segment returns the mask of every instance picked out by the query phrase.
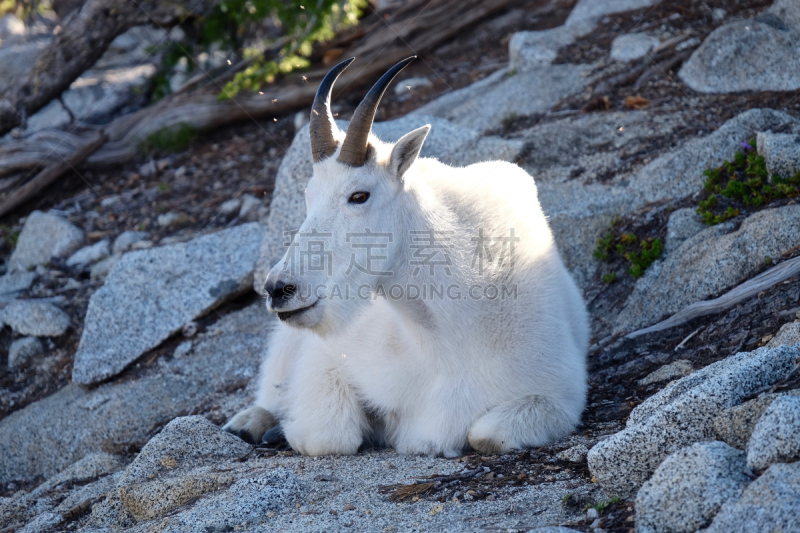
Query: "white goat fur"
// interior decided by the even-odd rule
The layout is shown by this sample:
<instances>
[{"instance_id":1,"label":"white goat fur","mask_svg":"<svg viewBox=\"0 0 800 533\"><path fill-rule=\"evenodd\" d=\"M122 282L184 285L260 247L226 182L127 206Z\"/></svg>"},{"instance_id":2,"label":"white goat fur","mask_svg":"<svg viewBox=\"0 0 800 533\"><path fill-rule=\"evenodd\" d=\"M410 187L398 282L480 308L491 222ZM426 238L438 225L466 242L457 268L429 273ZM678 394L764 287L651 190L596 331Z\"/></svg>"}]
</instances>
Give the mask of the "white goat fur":
<instances>
[{"instance_id":1,"label":"white goat fur","mask_svg":"<svg viewBox=\"0 0 800 533\"><path fill-rule=\"evenodd\" d=\"M305 455L355 454L365 439L378 439L404 454L460 455L468 444L484 453L541 445L570 433L579 422L587 394L585 357L588 343L588 319L583 299L560 257L538 199L533 178L515 164L493 161L455 169L434 159L417 157L429 129L428 125L406 135L393 146L370 135L371 156L365 166L356 168L336 161L345 133L333 132L339 144L335 155L315 164L306 193L307 215L300 234L315 229L332 233L333 273L313 272L286 280L293 283L334 286L427 284L466 287L489 284L517 286L517 299L357 299L312 299L317 305L277 326L262 368L256 405L236 415L225 428L258 441L264 431L279 421L289 445ZM385 251L394 274L387 279L354 272L345 275L352 249L345 243L344 233L365 230L393 233L394 240ZM424 267L416 278L411 276L409 230L452 232L451 276L438 267L432 276ZM494 260L481 275L472 265L479 228L488 236L507 236L512 227L518 239L513 268ZM354 191L370 191L367 203L355 206L346 201ZM269 274L283 277L289 253Z\"/></svg>"}]
</instances>

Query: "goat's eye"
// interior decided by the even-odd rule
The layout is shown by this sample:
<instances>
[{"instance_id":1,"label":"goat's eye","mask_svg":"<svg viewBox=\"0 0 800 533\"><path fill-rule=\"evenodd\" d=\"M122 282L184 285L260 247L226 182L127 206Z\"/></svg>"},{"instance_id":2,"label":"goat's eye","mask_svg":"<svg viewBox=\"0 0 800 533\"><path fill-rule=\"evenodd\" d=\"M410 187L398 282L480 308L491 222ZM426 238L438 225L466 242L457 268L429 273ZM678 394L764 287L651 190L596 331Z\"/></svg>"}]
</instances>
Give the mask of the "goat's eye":
<instances>
[{"instance_id":1,"label":"goat's eye","mask_svg":"<svg viewBox=\"0 0 800 533\"><path fill-rule=\"evenodd\" d=\"M362 204L366 202L370 196L370 192L354 192L349 199L349 203L358 204Z\"/></svg>"}]
</instances>

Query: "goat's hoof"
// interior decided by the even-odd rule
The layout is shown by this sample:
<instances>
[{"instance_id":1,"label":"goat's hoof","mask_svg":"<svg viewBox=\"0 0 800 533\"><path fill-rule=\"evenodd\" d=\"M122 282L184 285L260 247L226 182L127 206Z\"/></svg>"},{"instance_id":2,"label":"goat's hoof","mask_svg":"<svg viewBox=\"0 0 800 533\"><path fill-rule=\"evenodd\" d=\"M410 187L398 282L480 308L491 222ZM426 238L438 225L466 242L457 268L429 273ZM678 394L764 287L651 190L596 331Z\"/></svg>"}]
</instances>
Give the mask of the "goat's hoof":
<instances>
[{"instance_id":1,"label":"goat's hoof","mask_svg":"<svg viewBox=\"0 0 800 533\"><path fill-rule=\"evenodd\" d=\"M237 436L243 440L251 444L256 445L262 441L262 437L272 428L277 425L277 420L269 412L262 408L257 406L252 406L235 415L222 429Z\"/></svg>"},{"instance_id":2,"label":"goat's hoof","mask_svg":"<svg viewBox=\"0 0 800 533\"><path fill-rule=\"evenodd\" d=\"M270 446L277 446L287 444L287 442L282 428L279 424L274 426L263 434L260 439L260 444L264 444Z\"/></svg>"}]
</instances>

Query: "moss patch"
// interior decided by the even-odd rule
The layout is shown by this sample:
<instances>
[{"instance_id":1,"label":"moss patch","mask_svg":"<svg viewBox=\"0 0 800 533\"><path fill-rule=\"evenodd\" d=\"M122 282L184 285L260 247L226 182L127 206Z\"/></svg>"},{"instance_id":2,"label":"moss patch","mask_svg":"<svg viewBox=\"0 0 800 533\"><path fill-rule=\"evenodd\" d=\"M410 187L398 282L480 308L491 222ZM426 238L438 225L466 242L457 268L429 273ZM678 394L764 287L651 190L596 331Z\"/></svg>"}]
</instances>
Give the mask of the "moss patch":
<instances>
[{"instance_id":1,"label":"moss patch","mask_svg":"<svg viewBox=\"0 0 800 533\"><path fill-rule=\"evenodd\" d=\"M726 161L719 167L704 171L706 177L702 199L699 203L697 211L707 225L714 225L727 221L739 215L742 210L761 208L778 199L793 198L800 195L800 172L788 178L775 175L769 176L763 155L757 154L755 138L741 143L733 162Z\"/></svg>"}]
</instances>

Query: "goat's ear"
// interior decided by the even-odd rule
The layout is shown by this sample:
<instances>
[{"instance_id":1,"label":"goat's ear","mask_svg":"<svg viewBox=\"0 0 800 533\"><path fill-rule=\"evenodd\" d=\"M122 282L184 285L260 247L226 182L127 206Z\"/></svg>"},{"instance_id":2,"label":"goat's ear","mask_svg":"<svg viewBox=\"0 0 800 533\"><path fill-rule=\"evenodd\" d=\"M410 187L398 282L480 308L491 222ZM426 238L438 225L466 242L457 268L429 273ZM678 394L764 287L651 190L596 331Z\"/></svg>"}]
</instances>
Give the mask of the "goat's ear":
<instances>
[{"instance_id":1,"label":"goat's ear","mask_svg":"<svg viewBox=\"0 0 800 533\"><path fill-rule=\"evenodd\" d=\"M390 169L399 180L404 174L417 158L425 140L431 128L431 125L426 125L405 135L398 140L392 150L390 160Z\"/></svg>"}]
</instances>

